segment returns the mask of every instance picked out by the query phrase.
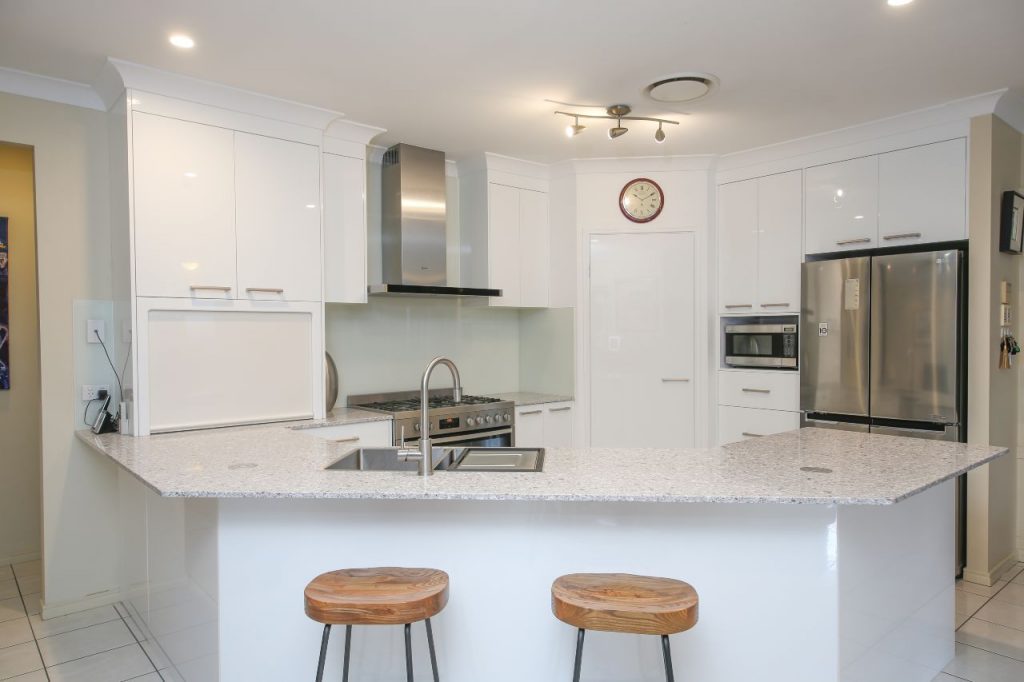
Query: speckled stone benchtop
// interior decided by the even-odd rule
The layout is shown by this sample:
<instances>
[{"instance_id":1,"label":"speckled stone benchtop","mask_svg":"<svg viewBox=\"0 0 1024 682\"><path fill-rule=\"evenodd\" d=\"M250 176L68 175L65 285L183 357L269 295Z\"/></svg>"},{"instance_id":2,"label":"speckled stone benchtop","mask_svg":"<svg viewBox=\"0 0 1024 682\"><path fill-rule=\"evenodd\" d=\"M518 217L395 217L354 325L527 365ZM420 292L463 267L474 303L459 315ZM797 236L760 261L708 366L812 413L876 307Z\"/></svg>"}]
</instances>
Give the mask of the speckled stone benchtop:
<instances>
[{"instance_id":1,"label":"speckled stone benchtop","mask_svg":"<svg viewBox=\"0 0 1024 682\"><path fill-rule=\"evenodd\" d=\"M810 428L749 440L717 448L691 449L576 448L547 450L543 473L484 472L438 472L427 478L411 472L328 471L324 469L350 449L289 425L275 424L134 437L79 431L77 436L95 450L108 456L160 495L170 497L469 500L591 502L689 502L874 505L893 504L1005 454L1005 448Z\"/></svg>"}]
</instances>

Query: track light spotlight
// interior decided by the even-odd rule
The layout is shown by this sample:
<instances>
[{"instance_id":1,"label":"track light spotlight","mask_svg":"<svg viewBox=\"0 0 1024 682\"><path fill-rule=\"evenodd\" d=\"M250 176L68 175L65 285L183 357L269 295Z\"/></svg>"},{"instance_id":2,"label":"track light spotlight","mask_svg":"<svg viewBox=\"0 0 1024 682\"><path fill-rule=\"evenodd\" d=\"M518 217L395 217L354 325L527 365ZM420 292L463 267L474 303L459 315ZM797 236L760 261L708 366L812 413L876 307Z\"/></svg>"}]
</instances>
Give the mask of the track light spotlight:
<instances>
[{"instance_id":1,"label":"track light spotlight","mask_svg":"<svg viewBox=\"0 0 1024 682\"><path fill-rule=\"evenodd\" d=\"M662 123L660 121L658 128L654 136L657 143L663 143L666 138L666 135L662 127Z\"/></svg>"},{"instance_id":2,"label":"track light spotlight","mask_svg":"<svg viewBox=\"0 0 1024 682\"><path fill-rule=\"evenodd\" d=\"M614 139L619 137L623 135L628 132L628 128L622 127L621 122L621 118L618 118L616 127L611 128L608 132L609 139Z\"/></svg>"},{"instance_id":3,"label":"track light spotlight","mask_svg":"<svg viewBox=\"0 0 1024 682\"><path fill-rule=\"evenodd\" d=\"M565 131L566 136L571 138L577 135L582 132L585 128L585 126L579 124L579 120L578 116L574 117L575 121L573 125L566 126Z\"/></svg>"},{"instance_id":4,"label":"track light spotlight","mask_svg":"<svg viewBox=\"0 0 1024 682\"><path fill-rule=\"evenodd\" d=\"M654 138L659 144L667 138L662 125L678 125L680 122L667 119L631 115L631 108L624 104L617 104L607 107L605 115L562 111L554 111L555 114L569 117L573 119L573 124L566 126L564 130L567 137L574 137L585 130L585 126L580 124L580 118L608 120L616 121L616 125L608 130L608 139L615 139L626 134L630 130L622 125L623 120L638 121L646 121L659 124Z\"/></svg>"}]
</instances>

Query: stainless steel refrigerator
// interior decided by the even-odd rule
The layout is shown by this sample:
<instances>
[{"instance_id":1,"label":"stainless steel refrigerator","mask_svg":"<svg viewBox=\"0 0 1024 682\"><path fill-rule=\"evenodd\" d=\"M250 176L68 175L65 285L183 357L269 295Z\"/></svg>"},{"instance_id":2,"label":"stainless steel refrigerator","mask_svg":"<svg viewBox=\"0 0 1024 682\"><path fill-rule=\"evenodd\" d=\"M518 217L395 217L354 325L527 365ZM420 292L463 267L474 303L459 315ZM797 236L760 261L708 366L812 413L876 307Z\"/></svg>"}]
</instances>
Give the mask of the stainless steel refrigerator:
<instances>
[{"instance_id":1,"label":"stainless steel refrigerator","mask_svg":"<svg viewBox=\"0 0 1024 682\"><path fill-rule=\"evenodd\" d=\"M955 441L966 441L965 416L964 252L955 248L937 251L860 256L804 263L802 272L801 359L800 364L802 425ZM962 526L958 529L957 572L962 568ZM957 522L962 518L963 480L959 481Z\"/></svg>"}]
</instances>

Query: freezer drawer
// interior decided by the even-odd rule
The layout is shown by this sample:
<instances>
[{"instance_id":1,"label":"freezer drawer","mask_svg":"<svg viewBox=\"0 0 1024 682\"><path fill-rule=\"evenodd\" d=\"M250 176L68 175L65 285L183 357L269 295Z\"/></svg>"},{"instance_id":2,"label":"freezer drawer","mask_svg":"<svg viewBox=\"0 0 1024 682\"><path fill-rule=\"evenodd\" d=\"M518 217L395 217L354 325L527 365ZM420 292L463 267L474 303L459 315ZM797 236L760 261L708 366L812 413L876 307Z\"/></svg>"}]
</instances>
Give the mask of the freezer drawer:
<instances>
[{"instance_id":1,"label":"freezer drawer","mask_svg":"<svg viewBox=\"0 0 1024 682\"><path fill-rule=\"evenodd\" d=\"M874 257L872 265L871 316L871 411L873 417L928 422L955 423L959 421L957 398L958 369L957 362L960 253L955 250L909 253Z\"/></svg>"},{"instance_id":2,"label":"freezer drawer","mask_svg":"<svg viewBox=\"0 0 1024 682\"><path fill-rule=\"evenodd\" d=\"M869 342L870 338L869 313L871 290L870 259L866 257L804 263L802 268L801 351L801 411L860 416L867 416L869 412Z\"/></svg>"},{"instance_id":3,"label":"freezer drawer","mask_svg":"<svg viewBox=\"0 0 1024 682\"><path fill-rule=\"evenodd\" d=\"M852 431L865 433L869 432L869 424L865 423L843 421L824 417L810 416L806 414L801 414L800 419L800 428L819 428Z\"/></svg>"},{"instance_id":4,"label":"freezer drawer","mask_svg":"<svg viewBox=\"0 0 1024 682\"><path fill-rule=\"evenodd\" d=\"M920 428L887 426L872 425L870 431L877 434L955 442L959 442L959 427L956 425L944 425L941 430L936 430Z\"/></svg>"}]
</instances>

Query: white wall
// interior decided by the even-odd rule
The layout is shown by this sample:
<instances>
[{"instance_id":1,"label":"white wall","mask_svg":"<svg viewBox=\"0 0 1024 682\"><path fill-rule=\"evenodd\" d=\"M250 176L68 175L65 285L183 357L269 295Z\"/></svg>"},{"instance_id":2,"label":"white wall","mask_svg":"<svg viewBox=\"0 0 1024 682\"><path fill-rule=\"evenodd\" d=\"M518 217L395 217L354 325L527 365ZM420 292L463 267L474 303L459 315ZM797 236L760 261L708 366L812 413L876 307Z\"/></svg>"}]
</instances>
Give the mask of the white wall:
<instances>
[{"instance_id":1,"label":"white wall","mask_svg":"<svg viewBox=\"0 0 1024 682\"><path fill-rule=\"evenodd\" d=\"M520 312L519 363L519 384L520 390L567 396L574 395L575 374L574 351L574 338L575 308L555 308L551 309L525 309Z\"/></svg>"},{"instance_id":2,"label":"white wall","mask_svg":"<svg viewBox=\"0 0 1024 682\"><path fill-rule=\"evenodd\" d=\"M35 150L41 369L44 601L48 607L92 596L102 601L117 584L115 564L117 537L114 527L117 507L116 471L114 465L104 461L75 440L74 431L82 416L74 387L73 302L77 299L110 299L110 270L108 160L105 115L101 112L0 93L0 140L33 146Z\"/></svg>"}]
</instances>

